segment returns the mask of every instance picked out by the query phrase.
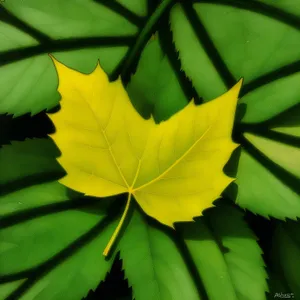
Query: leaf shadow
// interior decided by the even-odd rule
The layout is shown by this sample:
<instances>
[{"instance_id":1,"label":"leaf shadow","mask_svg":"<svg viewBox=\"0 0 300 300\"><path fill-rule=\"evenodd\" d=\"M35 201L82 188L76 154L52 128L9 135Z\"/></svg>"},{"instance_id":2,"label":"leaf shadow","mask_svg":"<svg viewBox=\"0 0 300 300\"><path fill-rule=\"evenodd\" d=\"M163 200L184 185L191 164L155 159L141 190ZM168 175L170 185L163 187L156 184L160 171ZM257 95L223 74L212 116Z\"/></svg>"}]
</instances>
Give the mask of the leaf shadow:
<instances>
[{"instance_id":1,"label":"leaf shadow","mask_svg":"<svg viewBox=\"0 0 300 300\"><path fill-rule=\"evenodd\" d=\"M145 18L140 16L136 14L130 10L125 6L124 6L120 3L116 1L104 0L95 0L93 1L108 8L114 12L125 18L128 22L130 22L138 27L141 27L145 22Z\"/></svg>"},{"instance_id":2,"label":"leaf shadow","mask_svg":"<svg viewBox=\"0 0 300 300\"><path fill-rule=\"evenodd\" d=\"M239 124L245 115L247 110L247 104L245 103L238 103L235 116L235 126L239 126Z\"/></svg>"},{"instance_id":3,"label":"leaf shadow","mask_svg":"<svg viewBox=\"0 0 300 300\"><path fill-rule=\"evenodd\" d=\"M105 299L108 300L110 299L113 300L132 300L133 298L132 287L129 287L128 281L125 277L125 272L122 266L122 261L120 257L120 252L118 252L115 257L113 264L110 271L106 275L105 279L100 281L100 282L96 289L94 290L91 289L88 293L88 295L81 300ZM118 289L115 289L117 285Z\"/></svg>"},{"instance_id":4,"label":"leaf shadow","mask_svg":"<svg viewBox=\"0 0 300 300\"><path fill-rule=\"evenodd\" d=\"M300 68L300 61L296 61L284 66L262 75L246 84L245 85L243 90L242 91L242 96L243 96L263 86L289 76L298 72L299 72Z\"/></svg>"},{"instance_id":5,"label":"leaf shadow","mask_svg":"<svg viewBox=\"0 0 300 300\"><path fill-rule=\"evenodd\" d=\"M287 186L291 189L299 194L300 194L300 192L299 179L295 176L273 161L252 145L249 141L244 138L243 139L243 149L246 151L265 168L270 171L273 175L281 181Z\"/></svg>"},{"instance_id":6,"label":"leaf shadow","mask_svg":"<svg viewBox=\"0 0 300 300\"><path fill-rule=\"evenodd\" d=\"M65 171L57 161L56 159L61 153L56 144L50 139L52 143L50 144L53 148L46 153L39 149L38 155L53 161L53 166L51 166L52 170L46 170L36 171L35 174L29 174L19 178L18 177L10 180L0 185L0 196L4 196L14 192L16 192L29 187L50 182L59 180L66 175ZM15 175L19 176L17 172L14 172ZM42 137L45 138L47 137Z\"/></svg>"},{"instance_id":7,"label":"leaf shadow","mask_svg":"<svg viewBox=\"0 0 300 300\"><path fill-rule=\"evenodd\" d=\"M76 50L84 48L107 47L130 46L135 42L135 36L131 35L121 35L119 36L104 36L96 37L98 36L88 37L77 37L67 38L56 40L52 40L46 43L35 45L31 45L26 47L22 47L0 52L0 67L29 58L44 54L55 52L60 52L67 51Z\"/></svg>"},{"instance_id":8,"label":"leaf shadow","mask_svg":"<svg viewBox=\"0 0 300 300\"><path fill-rule=\"evenodd\" d=\"M215 206L207 208L203 212L203 216L195 217L193 222L182 222L178 223L176 227L185 239L201 241L214 239L220 249L224 254L229 251L222 243L219 237L215 234L215 230L212 225L211 221L215 216L216 211L222 214L222 208L231 208L234 210L239 211L242 213L244 212L238 207L230 200L227 198L220 198L215 200L213 204ZM245 235L238 230L234 231L227 235L229 236L236 237L241 237ZM199 230L202 226L206 226L209 231L211 235L207 235L204 231ZM228 222L230 222L230 218L228 218Z\"/></svg>"},{"instance_id":9,"label":"leaf shadow","mask_svg":"<svg viewBox=\"0 0 300 300\"><path fill-rule=\"evenodd\" d=\"M57 170L59 171L45 172L28 175L23 177L4 184L0 185L0 197L2 197L10 193L16 192L21 190L32 186L49 182L58 180L64 176L65 174L63 170Z\"/></svg>"},{"instance_id":10,"label":"leaf shadow","mask_svg":"<svg viewBox=\"0 0 300 300\"><path fill-rule=\"evenodd\" d=\"M265 124L269 127L279 127L283 126L284 127L289 126L293 127L296 126L300 126L300 117L299 119L300 111L300 103L297 104L284 111L278 115L272 118L267 122Z\"/></svg>"},{"instance_id":11,"label":"leaf shadow","mask_svg":"<svg viewBox=\"0 0 300 300\"><path fill-rule=\"evenodd\" d=\"M243 147L238 147L238 148L234 150L229 160L224 167L223 172L228 176L232 178L236 178L240 159L242 148ZM227 196L232 201L235 203L238 193L239 186L233 181L223 192L222 194Z\"/></svg>"},{"instance_id":12,"label":"leaf shadow","mask_svg":"<svg viewBox=\"0 0 300 300\"><path fill-rule=\"evenodd\" d=\"M219 51L211 38L211 37L207 30L202 21L199 17L193 5L193 1L181 1L182 8L194 31L196 35L198 40L201 44L207 55L210 59L213 65L217 71L220 77L228 89L234 85L236 81L234 76L229 69L226 63L223 59Z\"/></svg>"},{"instance_id":13,"label":"leaf shadow","mask_svg":"<svg viewBox=\"0 0 300 300\"><path fill-rule=\"evenodd\" d=\"M170 13L171 7L162 17L160 21L159 28L158 33L159 31L159 41L161 48L167 57L172 69L176 76L177 80L181 87L181 88L185 95L187 100L190 101L194 98L195 103L203 103L203 98L199 97L193 85L191 80L185 74L181 67L181 63L179 57L179 53L176 48L173 40L173 36L170 25L171 24L170 17Z\"/></svg>"},{"instance_id":14,"label":"leaf shadow","mask_svg":"<svg viewBox=\"0 0 300 300\"><path fill-rule=\"evenodd\" d=\"M32 208L25 209L11 213L0 217L1 230L25 222L38 218L52 214L63 212L69 210L80 210L89 213L97 214L102 213L109 210L109 206L112 201L107 199L101 199L93 197L79 197L79 198L68 200L62 201L55 203L47 204Z\"/></svg>"},{"instance_id":15,"label":"leaf shadow","mask_svg":"<svg viewBox=\"0 0 300 300\"><path fill-rule=\"evenodd\" d=\"M0 6L0 19L1 21L11 25L20 30L26 33L35 39L42 43L46 43L52 40L51 39L51 38L42 32L31 26L26 22L18 18L3 6L1 4Z\"/></svg>"},{"instance_id":16,"label":"leaf shadow","mask_svg":"<svg viewBox=\"0 0 300 300\"><path fill-rule=\"evenodd\" d=\"M275 116L274 116L267 120L259 123L243 123L239 124L239 132L253 132L257 133L261 135L272 134L272 133L271 129L275 127L295 127L300 126L300 121L299 117L300 111L300 103L297 103L291 107Z\"/></svg>"},{"instance_id":17,"label":"leaf shadow","mask_svg":"<svg viewBox=\"0 0 300 300\"><path fill-rule=\"evenodd\" d=\"M47 115L45 111L44 111L32 116L28 113L21 116L16 117L12 115L6 114L0 114L0 126L1 130L0 139L0 148L4 145L9 145L11 141L23 141L27 138L45 138L49 134L53 133L55 129L51 121Z\"/></svg>"}]
</instances>

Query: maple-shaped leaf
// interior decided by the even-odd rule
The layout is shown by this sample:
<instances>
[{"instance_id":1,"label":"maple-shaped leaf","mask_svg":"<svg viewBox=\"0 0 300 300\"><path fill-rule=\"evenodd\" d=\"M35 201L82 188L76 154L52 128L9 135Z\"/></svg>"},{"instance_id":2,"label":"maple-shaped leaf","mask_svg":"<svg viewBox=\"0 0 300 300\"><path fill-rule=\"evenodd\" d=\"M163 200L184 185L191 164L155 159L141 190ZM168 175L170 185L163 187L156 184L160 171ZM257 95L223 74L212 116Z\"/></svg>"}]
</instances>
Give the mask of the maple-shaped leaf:
<instances>
[{"instance_id":1,"label":"maple-shaped leaf","mask_svg":"<svg viewBox=\"0 0 300 300\"><path fill-rule=\"evenodd\" d=\"M238 95L242 84L242 79L228 92L211 102L197 107L192 101L183 109L166 121L156 124L153 118L147 120L142 118L133 107L120 79L111 83L99 64L91 74L83 74L67 67L53 58L59 77L58 90L62 97L60 110L50 116L56 127L56 132L51 136L63 154L58 160L68 174L60 182L68 187L91 196L104 197L127 192L129 195L125 215L129 205L132 194L145 213L166 225L174 228L174 222L183 221L192 221L193 217L201 215L203 210L211 206L233 179L223 174L223 168L237 144L232 141L231 136Z\"/></svg>"}]
</instances>

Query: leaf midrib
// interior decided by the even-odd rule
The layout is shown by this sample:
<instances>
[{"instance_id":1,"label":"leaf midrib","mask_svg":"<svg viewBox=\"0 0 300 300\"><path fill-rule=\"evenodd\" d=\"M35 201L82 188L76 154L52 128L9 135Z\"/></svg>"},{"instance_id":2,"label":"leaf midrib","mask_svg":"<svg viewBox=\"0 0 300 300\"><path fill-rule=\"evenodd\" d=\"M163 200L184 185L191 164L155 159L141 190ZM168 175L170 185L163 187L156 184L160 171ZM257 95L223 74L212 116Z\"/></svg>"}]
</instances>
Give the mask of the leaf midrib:
<instances>
[{"instance_id":1,"label":"leaf midrib","mask_svg":"<svg viewBox=\"0 0 300 300\"><path fill-rule=\"evenodd\" d=\"M87 105L93 116L96 122L98 127L103 135L104 138L107 145L107 149L108 149L111 156L116 167L128 190L129 192L130 188L129 185L118 163L114 154L110 143L106 133L106 128L102 128L102 126L99 121L98 118L95 113L90 104L86 99L80 92L81 91L77 90L81 97ZM111 110L113 111L116 99L117 98L113 98L114 100L114 102L112 104L112 108ZM110 120L109 118L108 122L108 124ZM111 114L113 113L112 111Z\"/></svg>"}]
</instances>

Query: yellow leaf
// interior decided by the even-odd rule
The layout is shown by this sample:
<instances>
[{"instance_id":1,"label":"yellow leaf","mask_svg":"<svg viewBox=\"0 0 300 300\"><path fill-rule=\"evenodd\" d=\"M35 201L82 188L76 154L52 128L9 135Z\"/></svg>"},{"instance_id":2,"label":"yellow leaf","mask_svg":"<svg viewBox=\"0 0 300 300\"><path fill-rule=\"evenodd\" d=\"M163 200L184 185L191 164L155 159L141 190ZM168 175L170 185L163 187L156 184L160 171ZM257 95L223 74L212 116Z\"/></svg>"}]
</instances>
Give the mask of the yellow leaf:
<instances>
[{"instance_id":1,"label":"yellow leaf","mask_svg":"<svg viewBox=\"0 0 300 300\"><path fill-rule=\"evenodd\" d=\"M94 71L88 75L80 73L65 66L53 58L59 77L59 91L62 97L61 108L57 113L49 115L56 127L56 132L51 136L63 154L58 160L68 174L60 182L75 190L91 196L103 197L127 192L135 198L145 213L171 228L176 221L192 221L193 217L201 215L203 210L211 206L233 179L226 176L223 172L223 168L237 144L233 143L231 136L238 95L242 84L242 79L228 92L216 99L197 107L192 101L182 110L163 123L155 124L153 118L145 120L134 109L120 79L110 83L105 73L98 64Z\"/></svg>"}]
</instances>

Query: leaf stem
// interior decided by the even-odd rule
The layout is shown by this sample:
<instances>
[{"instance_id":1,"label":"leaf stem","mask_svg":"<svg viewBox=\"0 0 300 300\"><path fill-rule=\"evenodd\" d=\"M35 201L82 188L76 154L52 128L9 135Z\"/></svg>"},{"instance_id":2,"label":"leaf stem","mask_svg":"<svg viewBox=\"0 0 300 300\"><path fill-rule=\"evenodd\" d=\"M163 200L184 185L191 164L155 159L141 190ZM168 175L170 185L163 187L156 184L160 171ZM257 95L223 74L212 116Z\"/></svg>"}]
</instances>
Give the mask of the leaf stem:
<instances>
[{"instance_id":1,"label":"leaf stem","mask_svg":"<svg viewBox=\"0 0 300 300\"><path fill-rule=\"evenodd\" d=\"M126 204L125 209L117 227L114 232L109 241L106 247L103 252L103 254L106 258L109 255L110 251L116 240L118 236L123 225L127 215L130 207L132 193L128 193L127 203Z\"/></svg>"},{"instance_id":2,"label":"leaf stem","mask_svg":"<svg viewBox=\"0 0 300 300\"><path fill-rule=\"evenodd\" d=\"M129 51L127 59L123 67L123 71L122 74L125 78L128 74L128 72L132 65L134 61L143 47L144 43L151 37L152 31L155 25L156 25L160 18L169 7L172 3L175 0L163 0L161 3L153 13L150 17L138 36L136 42L132 48Z\"/></svg>"}]
</instances>

